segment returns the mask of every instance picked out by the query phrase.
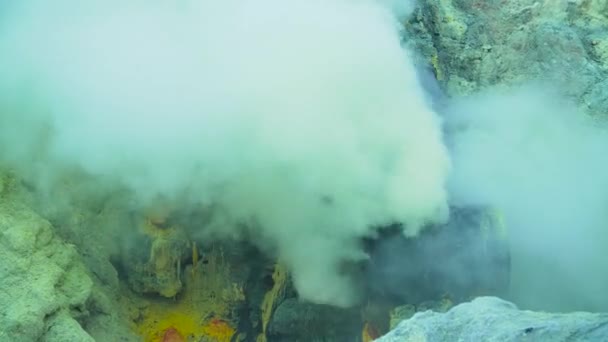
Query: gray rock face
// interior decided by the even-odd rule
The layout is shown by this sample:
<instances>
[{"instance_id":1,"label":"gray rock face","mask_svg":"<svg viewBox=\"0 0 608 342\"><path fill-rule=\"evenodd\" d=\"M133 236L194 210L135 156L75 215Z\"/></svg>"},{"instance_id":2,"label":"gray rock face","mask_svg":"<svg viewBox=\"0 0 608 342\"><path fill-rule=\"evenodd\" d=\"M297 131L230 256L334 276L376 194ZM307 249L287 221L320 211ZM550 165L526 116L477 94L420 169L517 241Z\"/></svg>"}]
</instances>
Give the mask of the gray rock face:
<instances>
[{"instance_id":1,"label":"gray rock face","mask_svg":"<svg viewBox=\"0 0 608 342\"><path fill-rule=\"evenodd\" d=\"M585 341L608 341L608 314L600 314L580 312L563 314L526 311L521 311L513 304L494 297L479 297L471 302L458 305L445 313L440 313L429 311L417 313L411 319L403 321L391 332L376 341L381 342L389 342L422 341L427 342L460 341L464 342L491 341L512 342L532 341L536 342Z\"/></svg>"},{"instance_id":2,"label":"gray rock face","mask_svg":"<svg viewBox=\"0 0 608 342\"><path fill-rule=\"evenodd\" d=\"M515 85L530 81L542 81L557 85L591 114L605 114L608 109L608 3L603 0L485 0L481 1L467 0L423 0L414 17L406 25L406 42L416 50L420 51L427 64L431 65L437 78L448 95L465 95L488 87Z\"/></svg>"},{"instance_id":3,"label":"gray rock face","mask_svg":"<svg viewBox=\"0 0 608 342\"><path fill-rule=\"evenodd\" d=\"M65 341L65 336L70 336L71 341L93 341L76 320L86 315L86 303L90 296L93 284L74 247L64 243L54 235L50 223L39 216L29 209L4 200L0 206L0 284L0 341Z\"/></svg>"}]
</instances>

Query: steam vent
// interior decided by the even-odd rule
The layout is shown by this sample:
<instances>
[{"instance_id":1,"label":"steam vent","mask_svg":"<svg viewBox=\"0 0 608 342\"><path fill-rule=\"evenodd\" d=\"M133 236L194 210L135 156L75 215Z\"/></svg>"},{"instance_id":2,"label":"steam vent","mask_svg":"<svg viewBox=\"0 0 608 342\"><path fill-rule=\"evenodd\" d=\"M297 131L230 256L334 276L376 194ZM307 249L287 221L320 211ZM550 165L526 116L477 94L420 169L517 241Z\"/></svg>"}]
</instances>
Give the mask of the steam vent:
<instances>
[{"instance_id":1,"label":"steam vent","mask_svg":"<svg viewBox=\"0 0 608 342\"><path fill-rule=\"evenodd\" d=\"M113 1L26 0L0 2L0 342L353 342L608 341L608 0L211 0Z\"/></svg>"}]
</instances>

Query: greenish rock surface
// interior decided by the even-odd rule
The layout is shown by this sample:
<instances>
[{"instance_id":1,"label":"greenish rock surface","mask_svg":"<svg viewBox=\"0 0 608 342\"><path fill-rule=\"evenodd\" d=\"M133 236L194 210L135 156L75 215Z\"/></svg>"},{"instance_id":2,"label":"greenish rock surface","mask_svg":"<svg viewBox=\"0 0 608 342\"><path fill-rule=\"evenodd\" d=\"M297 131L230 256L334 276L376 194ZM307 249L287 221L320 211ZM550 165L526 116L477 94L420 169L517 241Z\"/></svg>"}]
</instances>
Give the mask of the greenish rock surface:
<instances>
[{"instance_id":1,"label":"greenish rock surface","mask_svg":"<svg viewBox=\"0 0 608 342\"><path fill-rule=\"evenodd\" d=\"M502 1L497 0L422 0L414 15L406 24L406 44L418 51L427 64L431 66L442 87L449 96L466 95L491 87L507 87L532 81L549 83L558 86L590 114L605 114L608 109L608 3L602 0L545 1L531 0Z\"/></svg>"},{"instance_id":2,"label":"greenish rock surface","mask_svg":"<svg viewBox=\"0 0 608 342\"><path fill-rule=\"evenodd\" d=\"M0 172L0 289L0 341L6 341L138 341L129 328L126 315L120 304L121 290L117 272L110 261L110 255L118 242L112 233L125 227L115 218L124 216L124 209L114 201L106 201L104 206L96 207L84 201L77 205L65 201L70 186L64 182L44 194L53 194L56 198L50 198L27 184L10 172Z\"/></svg>"},{"instance_id":3,"label":"greenish rock surface","mask_svg":"<svg viewBox=\"0 0 608 342\"><path fill-rule=\"evenodd\" d=\"M15 204L4 200L0 206L0 281L3 285L0 292L0 341L66 341L59 336L72 336L72 341L91 341L92 339L80 326L77 320L83 319L87 314L86 306L92 290L93 284L74 246L65 243L55 236L51 224L26 207Z\"/></svg>"}]
</instances>

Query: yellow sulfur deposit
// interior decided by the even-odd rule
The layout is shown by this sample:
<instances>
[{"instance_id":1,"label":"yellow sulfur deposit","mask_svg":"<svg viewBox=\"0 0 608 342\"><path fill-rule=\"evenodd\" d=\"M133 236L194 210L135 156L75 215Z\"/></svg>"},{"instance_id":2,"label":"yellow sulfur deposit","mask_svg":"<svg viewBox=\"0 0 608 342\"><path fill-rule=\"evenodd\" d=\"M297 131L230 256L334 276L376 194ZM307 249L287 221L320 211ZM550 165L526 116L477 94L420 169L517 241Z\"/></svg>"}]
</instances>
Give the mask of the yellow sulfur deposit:
<instances>
[{"instance_id":1,"label":"yellow sulfur deposit","mask_svg":"<svg viewBox=\"0 0 608 342\"><path fill-rule=\"evenodd\" d=\"M371 342L380 337L379 333L377 331L370 323L366 323L363 328L362 335L362 341L365 342Z\"/></svg>"},{"instance_id":2,"label":"yellow sulfur deposit","mask_svg":"<svg viewBox=\"0 0 608 342\"><path fill-rule=\"evenodd\" d=\"M431 58L431 64L435 73L435 76L437 80L442 81L444 77L440 66L439 59L437 54L434 54Z\"/></svg>"},{"instance_id":3,"label":"yellow sulfur deposit","mask_svg":"<svg viewBox=\"0 0 608 342\"><path fill-rule=\"evenodd\" d=\"M202 327L203 335L209 340L216 342L230 342L231 339L235 332L235 331L229 324L224 321L217 319L213 319L208 322Z\"/></svg>"},{"instance_id":4,"label":"yellow sulfur deposit","mask_svg":"<svg viewBox=\"0 0 608 342\"><path fill-rule=\"evenodd\" d=\"M205 329L196 320L197 314L193 307L179 303L176 305L153 303L142 312L143 320L137 324L136 329L137 333L142 336L145 342L162 342L166 331L173 328L186 338L193 337L202 337L205 333Z\"/></svg>"},{"instance_id":5,"label":"yellow sulfur deposit","mask_svg":"<svg viewBox=\"0 0 608 342\"><path fill-rule=\"evenodd\" d=\"M219 318L212 318L206 322L202 322L201 311L194 305L183 300L176 303L151 303L142 313L143 319L136 324L136 330L139 335L142 336L145 342L163 342L163 337L168 330L174 329L182 335L186 340L198 341L202 339L217 342L229 342L236 331L227 322Z\"/></svg>"},{"instance_id":6,"label":"yellow sulfur deposit","mask_svg":"<svg viewBox=\"0 0 608 342\"><path fill-rule=\"evenodd\" d=\"M232 310L245 298L241 285L232 282L229 277L230 273L229 267L224 263L222 248L212 248L208 255L204 255L205 263L197 262L196 273L192 268L184 273L184 290L175 300L165 299L148 302L146 307L141 311L140 318L135 323L135 331L147 342L162 342L166 332L173 329L187 341L198 341L229 342L234 334L236 322L232 322L228 317L234 317Z\"/></svg>"},{"instance_id":7,"label":"yellow sulfur deposit","mask_svg":"<svg viewBox=\"0 0 608 342\"><path fill-rule=\"evenodd\" d=\"M273 287L265 295L260 308L262 315L262 333L257 337L256 342L266 342L266 334L268 325L271 317L278 304L283 298L284 293L287 282L287 269L280 263L275 264L275 265L272 277L273 281Z\"/></svg>"}]
</instances>

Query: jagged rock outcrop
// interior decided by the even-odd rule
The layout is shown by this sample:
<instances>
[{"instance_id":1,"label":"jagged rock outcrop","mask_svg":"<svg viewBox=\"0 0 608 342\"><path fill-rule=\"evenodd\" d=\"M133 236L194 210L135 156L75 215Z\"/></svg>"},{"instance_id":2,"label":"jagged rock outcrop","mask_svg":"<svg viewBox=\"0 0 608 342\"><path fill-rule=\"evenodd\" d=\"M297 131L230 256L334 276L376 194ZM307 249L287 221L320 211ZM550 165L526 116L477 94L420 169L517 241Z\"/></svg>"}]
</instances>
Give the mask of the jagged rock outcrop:
<instances>
[{"instance_id":1,"label":"jagged rock outcrop","mask_svg":"<svg viewBox=\"0 0 608 342\"><path fill-rule=\"evenodd\" d=\"M66 203L66 192L72 184L65 183L49 192L37 191L10 172L1 172L0 177L0 286L0 341L15 341L139 341L130 330L127 310L129 304L121 305L122 297L118 275L110 261L108 247L116 243L112 231L125 228L118 218L123 216L124 209L118 209L121 215L115 215L117 204L111 201L101 209L97 208L88 212L77 206ZM51 193L57 197L50 198Z\"/></svg>"},{"instance_id":2,"label":"jagged rock outcrop","mask_svg":"<svg viewBox=\"0 0 608 342\"><path fill-rule=\"evenodd\" d=\"M568 313L549 313L519 310L515 305L495 297L479 297L471 302L458 305L445 313L429 311L417 313L410 319L403 321L390 333L377 340L379 342L399 342L414 341L437 342L460 341L466 342L489 341L516 342L527 341L542 342L579 341L608 341L608 314L588 313L584 312Z\"/></svg>"},{"instance_id":3,"label":"jagged rock outcrop","mask_svg":"<svg viewBox=\"0 0 608 342\"><path fill-rule=\"evenodd\" d=\"M75 247L65 243L55 236L50 223L39 216L28 208L9 201L1 201L0 206L0 281L3 285L0 289L0 341L65 341L68 336L70 341L93 341L92 337L84 331L78 321L87 315L86 305L91 295L93 283L80 259Z\"/></svg>"},{"instance_id":4,"label":"jagged rock outcrop","mask_svg":"<svg viewBox=\"0 0 608 342\"><path fill-rule=\"evenodd\" d=\"M608 22L608 3L603 0L575 0L565 1L543 0L491 1L457 0L423 0L414 15L406 24L406 43L418 51L432 68L443 89L451 96L468 94L494 86L509 86L531 81L544 81L557 85L590 114L605 114L608 110Z\"/></svg>"}]
</instances>

